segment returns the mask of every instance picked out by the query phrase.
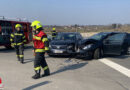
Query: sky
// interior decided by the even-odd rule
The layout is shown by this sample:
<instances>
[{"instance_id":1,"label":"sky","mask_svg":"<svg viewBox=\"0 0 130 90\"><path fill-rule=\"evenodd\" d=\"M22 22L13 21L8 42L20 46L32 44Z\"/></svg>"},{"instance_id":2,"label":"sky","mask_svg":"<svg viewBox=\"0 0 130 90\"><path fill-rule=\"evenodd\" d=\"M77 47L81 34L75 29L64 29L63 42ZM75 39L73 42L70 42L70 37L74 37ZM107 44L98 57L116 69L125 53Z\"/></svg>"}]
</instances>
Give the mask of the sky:
<instances>
[{"instance_id":1,"label":"sky","mask_svg":"<svg viewBox=\"0 0 130 90\"><path fill-rule=\"evenodd\" d=\"M76 24L85 25L105 25L114 23L129 24L130 24L130 0L0 0L0 16L4 16L10 18L27 18L29 21L38 20L42 22L42 24L47 25L72 25Z\"/></svg>"}]
</instances>

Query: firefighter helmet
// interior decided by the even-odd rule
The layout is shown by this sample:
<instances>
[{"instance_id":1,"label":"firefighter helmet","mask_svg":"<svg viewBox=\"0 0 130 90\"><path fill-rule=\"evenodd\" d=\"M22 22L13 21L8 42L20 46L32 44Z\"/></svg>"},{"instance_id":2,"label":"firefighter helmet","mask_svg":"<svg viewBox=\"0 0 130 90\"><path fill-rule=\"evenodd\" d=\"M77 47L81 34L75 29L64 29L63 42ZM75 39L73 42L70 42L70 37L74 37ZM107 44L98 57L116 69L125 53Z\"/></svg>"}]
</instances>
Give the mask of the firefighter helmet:
<instances>
[{"instance_id":1,"label":"firefighter helmet","mask_svg":"<svg viewBox=\"0 0 130 90\"><path fill-rule=\"evenodd\" d=\"M57 29L55 28L51 29L55 31Z\"/></svg>"},{"instance_id":2,"label":"firefighter helmet","mask_svg":"<svg viewBox=\"0 0 130 90\"><path fill-rule=\"evenodd\" d=\"M32 22L31 27L33 27L34 30L39 30L37 29L42 28L42 25L40 21L38 21L36 20Z\"/></svg>"},{"instance_id":3,"label":"firefighter helmet","mask_svg":"<svg viewBox=\"0 0 130 90\"><path fill-rule=\"evenodd\" d=\"M15 28L22 28L22 25L21 24L17 24L16 23Z\"/></svg>"}]
</instances>

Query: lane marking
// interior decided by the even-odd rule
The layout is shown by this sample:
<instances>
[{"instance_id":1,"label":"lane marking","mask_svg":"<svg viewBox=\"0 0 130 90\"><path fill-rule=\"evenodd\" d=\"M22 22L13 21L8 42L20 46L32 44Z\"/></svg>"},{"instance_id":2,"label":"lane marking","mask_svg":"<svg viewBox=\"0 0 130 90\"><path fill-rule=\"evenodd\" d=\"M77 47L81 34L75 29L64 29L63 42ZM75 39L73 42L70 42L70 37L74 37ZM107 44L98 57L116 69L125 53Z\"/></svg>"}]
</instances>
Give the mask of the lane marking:
<instances>
[{"instance_id":1,"label":"lane marking","mask_svg":"<svg viewBox=\"0 0 130 90\"><path fill-rule=\"evenodd\" d=\"M116 70L130 78L130 69L124 67L118 64L113 62L108 59L104 59L106 58L102 59L99 59L99 61L103 63Z\"/></svg>"}]
</instances>

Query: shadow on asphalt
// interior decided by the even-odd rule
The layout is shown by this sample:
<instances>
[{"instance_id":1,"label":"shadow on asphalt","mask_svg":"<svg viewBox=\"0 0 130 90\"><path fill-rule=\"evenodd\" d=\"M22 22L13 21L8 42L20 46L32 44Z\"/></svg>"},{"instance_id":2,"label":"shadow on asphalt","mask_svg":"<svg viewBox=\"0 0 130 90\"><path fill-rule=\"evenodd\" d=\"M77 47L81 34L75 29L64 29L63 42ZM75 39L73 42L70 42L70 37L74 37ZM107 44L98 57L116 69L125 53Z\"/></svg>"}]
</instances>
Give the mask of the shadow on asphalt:
<instances>
[{"instance_id":1,"label":"shadow on asphalt","mask_svg":"<svg viewBox=\"0 0 130 90\"><path fill-rule=\"evenodd\" d=\"M80 63L71 65L65 66L56 71L51 73L51 75L57 74L63 72L70 70L73 70L81 68L88 64L87 62L83 63Z\"/></svg>"},{"instance_id":2,"label":"shadow on asphalt","mask_svg":"<svg viewBox=\"0 0 130 90\"><path fill-rule=\"evenodd\" d=\"M28 87L21 90L31 90L44 85L51 83L51 81L45 81L40 83L39 83Z\"/></svg>"},{"instance_id":3,"label":"shadow on asphalt","mask_svg":"<svg viewBox=\"0 0 130 90\"><path fill-rule=\"evenodd\" d=\"M16 50L12 49L0 48L0 53L4 53L15 52L15 51Z\"/></svg>"},{"instance_id":4,"label":"shadow on asphalt","mask_svg":"<svg viewBox=\"0 0 130 90\"><path fill-rule=\"evenodd\" d=\"M24 59L24 63L26 64L27 63L33 62L34 60L34 58L30 59Z\"/></svg>"},{"instance_id":5,"label":"shadow on asphalt","mask_svg":"<svg viewBox=\"0 0 130 90\"><path fill-rule=\"evenodd\" d=\"M6 53L15 52L15 49L14 48L10 49L4 48L5 47L1 48L0 49L0 53ZM32 49L34 47L30 46L26 46L24 49L24 51L29 50L27 49Z\"/></svg>"}]
</instances>

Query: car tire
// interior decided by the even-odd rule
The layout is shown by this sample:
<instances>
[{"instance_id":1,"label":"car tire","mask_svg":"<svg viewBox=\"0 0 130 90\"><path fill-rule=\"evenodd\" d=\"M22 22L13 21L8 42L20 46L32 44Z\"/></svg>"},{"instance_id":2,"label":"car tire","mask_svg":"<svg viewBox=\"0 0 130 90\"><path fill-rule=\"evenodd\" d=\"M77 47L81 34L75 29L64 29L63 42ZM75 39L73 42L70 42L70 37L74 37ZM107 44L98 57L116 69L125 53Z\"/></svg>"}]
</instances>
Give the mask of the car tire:
<instances>
[{"instance_id":1,"label":"car tire","mask_svg":"<svg viewBox=\"0 0 130 90\"><path fill-rule=\"evenodd\" d=\"M100 58L103 58L104 56L104 54L103 49L100 49Z\"/></svg>"},{"instance_id":2,"label":"car tire","mask_svg":"<svg viewBox=\"0 0 130 90\"><path fill-rule=\"evenodd\" d=\"M101 57L101 49L99 48L97 48L94 52L93 58L96 59L102 58Z\"/></svg>"}]
</instances>

